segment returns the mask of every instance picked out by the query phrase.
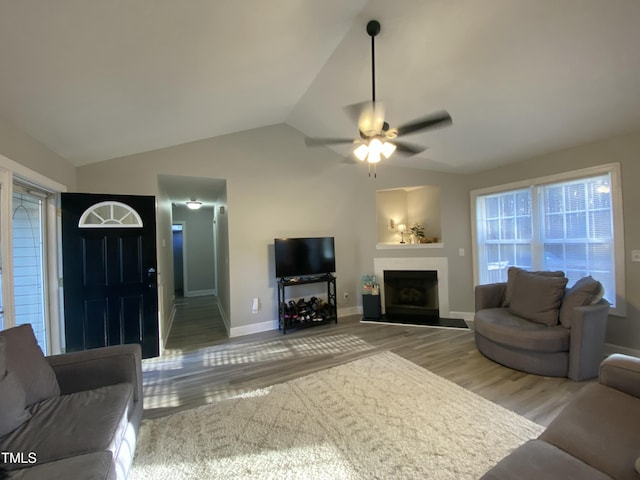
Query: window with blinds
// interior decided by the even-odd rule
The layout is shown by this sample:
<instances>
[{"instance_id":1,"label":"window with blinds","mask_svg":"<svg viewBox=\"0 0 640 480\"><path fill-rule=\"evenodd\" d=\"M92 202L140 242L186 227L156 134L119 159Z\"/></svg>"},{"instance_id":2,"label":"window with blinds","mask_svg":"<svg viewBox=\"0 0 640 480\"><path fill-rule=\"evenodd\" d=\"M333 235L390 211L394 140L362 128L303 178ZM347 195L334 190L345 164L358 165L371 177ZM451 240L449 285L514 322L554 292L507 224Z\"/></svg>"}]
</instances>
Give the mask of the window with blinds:
<instances>
[{"instance_id":1,"label":"window with blinds","mask_svg":"<svg viewBox=\"0 0 640 480\"><path fill-rule=\"evenodd\" d=\"M14 305L15 325L31 324L38 343L44 352L48 352L45 266L44 231L45 226L44 205L47 195L24 191L19 186L15 184L12 200L13 277L14 291Z\"/></svg>"},{"instance_id":2,"label":"window with blinds","mask_svg":"<svg viewBox=\"0 0 640 480\"><path fill-rule=\"evenodd\" d=\"M548 183L541 179L529 185L507 190L475 195L476 219L475 232L477 281L481 284L506 281L508 267L515 266L530 270L562 270L569 279L569 287L582 277L590 275L602 283L606 291L605 297L614 307L622 292L616 282L616 239L616 231L622 232L622 225L614 225L616 217L614 209L613 190L612 171L579 178L569 178Z\"/></svg>"}]
</instances>

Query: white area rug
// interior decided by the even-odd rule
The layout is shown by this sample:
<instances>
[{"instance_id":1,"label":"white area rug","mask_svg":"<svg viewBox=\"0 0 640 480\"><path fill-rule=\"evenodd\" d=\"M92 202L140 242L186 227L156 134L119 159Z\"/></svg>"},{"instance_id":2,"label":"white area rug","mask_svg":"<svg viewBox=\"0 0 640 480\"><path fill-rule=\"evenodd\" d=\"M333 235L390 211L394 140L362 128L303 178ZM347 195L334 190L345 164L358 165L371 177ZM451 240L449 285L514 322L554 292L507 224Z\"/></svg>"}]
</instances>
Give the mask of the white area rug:
<instances>
[{"instance_id":1,"label":"white area rug","mask_svg":"<svg viewBox=\"0 0 640 480\"><path fill-rule=\"evenodd\" d=\"M420 367L390 352L384 352L294 380L163 418L142 422L131 480L226 479L451 479L477 479L510 451L541 432L542 427Z\"/></svg>"}]
</instances>

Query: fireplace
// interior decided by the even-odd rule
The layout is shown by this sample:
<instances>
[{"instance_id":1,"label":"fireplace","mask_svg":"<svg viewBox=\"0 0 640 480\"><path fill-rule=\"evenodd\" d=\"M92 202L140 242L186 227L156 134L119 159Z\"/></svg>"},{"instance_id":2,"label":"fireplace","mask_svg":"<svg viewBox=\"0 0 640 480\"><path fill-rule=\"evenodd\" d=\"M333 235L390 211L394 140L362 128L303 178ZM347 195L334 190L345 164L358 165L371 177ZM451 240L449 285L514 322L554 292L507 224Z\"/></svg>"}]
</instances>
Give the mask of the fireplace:
<instances>
[{"instance_id":1,"label":"fireplace","mask_svg":"<svg viewBox=\"0 0 640 480\"><path fill-rule=\"evenodd\" d=\"M451 313L449 308L448 261L446 257L380 257L374 259L374 272L380 284L380 301L382 313L380 321L410 325L443 327L468 328L464 320L457 318L451 318ZM392 298L395 294L393 290L399 288L395 285L391 285L392 293L388 292L389 287L386 280L387 272L401 272L402 275L411 277L415 271L417 276L426 276L417 289L420 293L413 290L414 287L407 287L411 290L405 290L401 297L405 305L400 308ZM410 281L416 280L409 277Z\"/></svg>"},{"instance_id":2,"label":"fireplace","mask_svg":"<svg viewBox=\"0 0 640 480\"><path fill-rule=\"evenodd\" d=\"M387 320L397 322L405 322L415 324L430 324L439 320L438 281L438 272L434 270L383 270L384 305Z\"/></svg>"}]
</instances>

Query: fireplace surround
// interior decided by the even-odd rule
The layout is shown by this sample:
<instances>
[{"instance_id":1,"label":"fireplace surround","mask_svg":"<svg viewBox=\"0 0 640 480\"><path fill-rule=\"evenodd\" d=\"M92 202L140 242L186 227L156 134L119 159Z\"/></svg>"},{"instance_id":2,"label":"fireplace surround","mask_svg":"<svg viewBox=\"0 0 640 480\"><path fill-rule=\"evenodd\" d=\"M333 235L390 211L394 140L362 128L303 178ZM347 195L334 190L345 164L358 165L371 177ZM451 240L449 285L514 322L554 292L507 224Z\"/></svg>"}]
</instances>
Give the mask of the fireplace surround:
<instances>
[{"instance_id":1,"label":"fireplace surround","mask_svg":"<svg viewBox=\"0 0 640 480\"><path fill-rule=\"evenodd\" d=\"M405 271L433 271L437 272L438 285L437 292L437 301L440 317L450 317L449 302L448 258L444 257L379 257L374 259L374 273L381 283L380 286L381 304L383 309L382 313L386 314L385 305L386 297L383 279L385 270Z\"/></svg>"},{"instance_id":2,"label":"fireplace surround","mask_svg":"<svg viewBox=\"0 0 640 480\"><path fill-rule=\"evenodd\" d=\"M381 322L408 324L412 325L461 328L468 328L466 322L460 318L451 318L449 303L449 288L448 259L444 257L380 257L374 259L374 273L380 284L380 299L382 314ZM437 305L438 313L425 316L420 320L405 321L404 319L394 320L394 312L390 312L392 318L388 318L386 306L388 302L386 289L384 283L385 271L393 271L416 272L430 271L435 272L437 280L437 287L431 290L431 295L434 299L433 306ZM415 295L415 292L406 291L405 295Z\"/></svg>"}]
</instances>

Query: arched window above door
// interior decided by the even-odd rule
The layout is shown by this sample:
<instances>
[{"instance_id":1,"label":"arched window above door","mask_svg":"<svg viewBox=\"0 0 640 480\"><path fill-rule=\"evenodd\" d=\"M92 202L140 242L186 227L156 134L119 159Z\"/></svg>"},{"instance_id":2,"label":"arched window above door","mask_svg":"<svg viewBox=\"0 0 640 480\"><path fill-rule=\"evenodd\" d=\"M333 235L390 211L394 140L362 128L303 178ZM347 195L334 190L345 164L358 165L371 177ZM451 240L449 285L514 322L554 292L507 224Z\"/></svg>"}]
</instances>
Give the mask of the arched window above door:
<instances>
[{"instance_id":1,"label":"arched window above door","mask_svg":"<svg viewBox=\"0 0 640 480\"><path fill-rule=\"evenodd\" d=\"M143 227L143 223L139 214L132 208L124 203L113 201L106 201L97 203L86 209L80 218L78 225L79 228L139 228Z\"/></svg>"}]
</instances>

